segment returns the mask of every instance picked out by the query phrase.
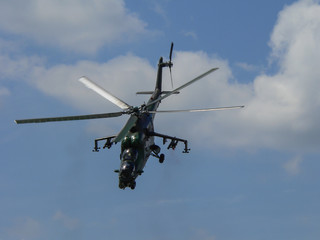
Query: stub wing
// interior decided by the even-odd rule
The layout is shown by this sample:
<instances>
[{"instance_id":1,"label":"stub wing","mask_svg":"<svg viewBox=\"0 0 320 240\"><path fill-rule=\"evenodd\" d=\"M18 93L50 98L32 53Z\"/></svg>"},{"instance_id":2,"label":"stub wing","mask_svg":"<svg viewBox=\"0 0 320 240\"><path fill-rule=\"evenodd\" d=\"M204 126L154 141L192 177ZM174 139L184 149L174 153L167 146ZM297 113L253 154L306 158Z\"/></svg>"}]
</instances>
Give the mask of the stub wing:
<instances>
[{"instance_id":1,"label":"stub wing","mask_svg":"<svg viewBox=\"0 0 320 240\"><path fill-rule=\"evenodd\" d=\"M154 132L148 132L147 134L148 136L152 136L159 137L163 139L163 144L165 144L169 138L171 141L168 146L167 149L172 149L174 150L179 142L181 142L185 145L183 153L189 153L190 149L189 147L188 149L188 141L184 139L179 138L166 135Z\"/></svg>"},{"instance_id":2,"label":"stub wing","mask_svg":"<svg viewBox=\"0 0 320 240\"><path fill-rule=\"evenodd\" d=\"M100 148L98 145L99 142L101 141L105 141L104 146L103 144L103 149L108 148L109 150L112 146L114 142L113 141L116 137L118 135L114 135L112 136L106 137L95 139L94 144L94 149L91 151L95 152L99 152Z\"/></svg>"}]
</instances>

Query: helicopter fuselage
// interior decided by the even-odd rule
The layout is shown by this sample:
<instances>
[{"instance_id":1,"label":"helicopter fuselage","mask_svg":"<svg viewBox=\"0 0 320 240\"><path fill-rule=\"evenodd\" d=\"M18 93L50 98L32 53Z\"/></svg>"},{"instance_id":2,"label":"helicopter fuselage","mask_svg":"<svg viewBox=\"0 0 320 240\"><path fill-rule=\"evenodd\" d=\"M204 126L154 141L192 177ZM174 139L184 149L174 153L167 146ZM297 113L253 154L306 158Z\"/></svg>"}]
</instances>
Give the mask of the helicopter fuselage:
<instances>
[{"instance_id":1,"label":"helicopter fuselage","mask_svg":"<svg viewBox=\"0 0 320 240\"><path fill-rule=\"evenodd\" d=\"M119 181L119 188L124 189L127 187L134 189L136 185L136 178L143 173L143 170L150 156L156 157L162 164L164 160L164 153L160 154L160 147L155 144L155 137L162 138L164 146L168 139L170 142L166 148L174 150L179 142L184 144L183 153L189 153L188 140L154 132L154 119L156 113L200 112L243 108L245 106L238 106L211 108L176 110L167 110L157 111L158 107L161 101L173 94L177 94L184 88L203 78L209 74L217 70L219 68L213 68L191 80L179 87L171 91L162 91L162 71L164 67L169 67L172 87L173 89L172 74L171 76L173 43L172 42L169 57L169 61L164 62L162 56L159 60L157 76L156 81L156 85L154 91L137 92L137 94L151 94L150 100L139 107L134 107L126 103L89 79L85 75L78 80L87 87L123 110L118 112L83 115L55 117L25 119L15 120L17 124L35 123L54 122L95 119L119 117L123 115L130 115L130 117L125 125L119 133L115 135L95 139L93 152L100 152L99 142L104 141L103 149L112 147L112 145L121 142L120 168L114 171L118 173Z\"/></svg>"},{"instance_id":2,"label":"helicopter fuselage","mask_svg":"<svg viewBox=\"0 0 320 240\"><path fill-rule=\"evenodd\" d=\"M142 114L137 120L135 125L131 129L121 143L121 151L120 160L121 160L119 172L119 187L122 188L128 187L135 188L135 180L138 176L142 174L147 161L153 151L155 145L153 136L148 136L147 132L152 132L154 129L152 116L149 114Z\"/></svg>"},{"instance_id":3,"label":"helicopter fuselage","mask_svg":"<svg viewBox=\"0 0 320 240\"><path fill-rule=\"evenodd\" d=\"M147 133L154 133L154 127L153 122L155 117L155 113L150 113L147 111L156 111L158 107L160 102L157 102L147 107L146 111L141 113L137 113L136 117L136 121L122 141L121 144L121 150L120 159L121 161L119 170L115 171L119 173L119 188L123 189L127 187L135 188L135 180L138 176L142 174L147 161L151 154L157 155L160 151L160 149L154 142L154 136ZM162 90L162 68L168 66L168 63L163 63L163 59L162 56L159 60L157 77L156 86L154 91L151 97L148 102L149 103L155 100L161 96ZM126 125L130 125L130 118L126 124Z\"/></svg>"}]
</instances>

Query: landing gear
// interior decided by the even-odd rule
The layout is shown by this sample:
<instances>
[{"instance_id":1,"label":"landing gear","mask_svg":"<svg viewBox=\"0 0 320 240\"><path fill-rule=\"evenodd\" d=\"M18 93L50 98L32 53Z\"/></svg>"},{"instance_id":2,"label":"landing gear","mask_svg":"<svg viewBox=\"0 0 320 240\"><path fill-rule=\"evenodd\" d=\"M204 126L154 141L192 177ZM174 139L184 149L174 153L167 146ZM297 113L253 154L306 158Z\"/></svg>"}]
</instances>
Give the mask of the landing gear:
<instances>
[{"instance_id":1,"label":"landing gear","mask_svg":"<svg viewBox=\"0 0 320 240\"><path fill-rule=\"evenodd\" d=\"M135 189L136 185L136 181L133 180L133 181L129 183L119 182L119 188L124 190L126 187L130 187L133 191Z\"/></svg>"},{"instance_id":2,"label":"landing gear","mask_svg":"<svg viewBox=\"0 0 320 240\"><path fill-rule=\"evenodd\" d=\"M122 182L119 182L119 188L121 189L125 189L126 185Z\"/></svg>"},{"instance_id":3,"label":"landing gear","mask_svg":"<svg viewBox=\"0 0 320 240\"><path fill-rule=\"evenodd\" d=\"M165 156L164 154L160 154L159 156L160 150L161 150L159 146L155 145L153 145L149 148L152 150L152 156L153 156L159 159L159 162L162 163L164 162Z\"/></svg>"},{"instance_id":4,"label":"landing gear","mask_svg":"<svg viewBox=\"0 0 320 240\"><path fill-rule=\"evenodd\" d=\"M154 144L155 145L150 146L150 148L154 154L159 154L161 149L160 148L160 147Z\"/></svg>"},{"instance_id":5,"label":"landing gear","mask_svg":"<svg viewBox=\"0 0 320 240\"><path fill-rule=\"evenodd\" d=\"M136 186L136 182L134 181L130 184L130 188L133 190L134 190Z\"/></svg>"},{"instance_id":6,"label":"landing gear","mask_svg":"<svg viewBox=\"0 0 320 240\"><path fill-rule=\"evenodd\" d=\"M163 154L161 154L159 158L159 163L163 163L165 158L165 155Z\"/></svg>"}]
</instances>

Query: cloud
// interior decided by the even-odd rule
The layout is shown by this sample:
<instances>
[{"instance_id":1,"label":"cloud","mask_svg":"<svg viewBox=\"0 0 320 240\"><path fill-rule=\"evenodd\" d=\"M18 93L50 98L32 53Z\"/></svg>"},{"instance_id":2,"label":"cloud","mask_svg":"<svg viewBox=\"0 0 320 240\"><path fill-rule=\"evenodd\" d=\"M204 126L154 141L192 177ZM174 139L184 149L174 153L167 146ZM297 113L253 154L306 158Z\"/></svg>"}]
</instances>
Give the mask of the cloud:
<instances>
[{"instance_id":1,"label":"cloud","mask_svg":"<svg viewBox=\"0 0 320 240\"><path fill-rule=\"evenodd\" d=\"M317 1L300 1L287 7L279 13L279 17L272 33L270 43L273 60L277 62L279 66L279 72L273 75L262 75L257 77L254 82L254 96L248 107L248 115L259 129L265 128L265 131L259 133L268 135L268 145L281 148L289 145L293 148L297 148L301 147L315 149L320 140L320 130L318 122L319 117L320 97L318 90L320 86L319 75L320 77L320 68L317 66L320 61L320 22L320 7Z\"/></svg>"},{"instance_id":2,"label":"cloud","mask_svg":"<svg viewBox=\"0 0 320 240\"><path fill-rule=\"evenodd\" d=\"M316 56L319 54L316 40L319 36L319 23L320 19L319 12L319 1L315 0L301 0L289 6L287 6L279 13L277 23L273 30L269 44L272 49L272 56L281 60L280 63L284 70L289 67L290 59L294 54L300 54L302 57L307 55ZM303 59L291 59L293 61L300 61ZM304 49L300 49L303 45Z\"/></svg>"},{"instance_id":3,"label":"cloud","mask_svg":"<svg viewBox=\"0 0 320 240\"><path fill-rule=\"evenodd\" d=\"M214 56L198 53L185 53L176 55L174 74L175 78L181 77L186 80L190 76L195 76L195 72L200 73L204 71L203 66L219 66L220 70L205 78L208 80L202 80L202 87L194 85L177 97L177 101L182 101L180 107L205 107L227 105L246 105L245 109L237 111L198 114L196 117L190 116L177 119L179 130L192 139L197 137L202 139L201 143L209 146L257 147L302 151L317 150L320 142L320 128L318 122L320 115L320 95L318 91L320 87L320 69L317 65L320 61L320 5L314 1L300 1L285 8L280 12L278 20L271 35L270 45L272 59L279 64L279 71L274 74L262 74L257 76L252 83L242 84L235 82L227 61L220 61ZM174 120L170 118L166 125L175 124ZM183 67L178 66L181 62ZM185 124L186 120L189 125Z\"/></svg>"},{"instance_id":4,"label":"cloud","mask_svg":"<svg viewBox=\"0 0 320 240\"><path fill-rule=\"evenodd\" d=\"M191 229L193 230L192 232L194 236L192 236L193 239L197 239L210 240L215 240L217 239L216 236L212 235L212 232L211 234L208 230L200 228L199 228L197 229Z\"/></svg>"},{"instance_id":5,"label":"cloud","mask_svg":"<svg viewBox=\"0 0 320 240\"><path fill-rule=\"evenodd\" d=\"M19 50L19 46L16 42L3 39L0 38L0 53L2 54L6 53L10 53L17 52L18 48Z\"/></svg>"},{"instance_id":6,"label":"cloud","mask_svg":"<svg viewBox=\"0 0 320 240\"><path fill-rule=\"evenodd\" d=\"M80 61L73 65L58 65L48 69L44 66L39 66L32 71L29 83L48 95L53 96L82 110L93 112L98 111L106 111L106 108L120 110L115 108L113 104L87 88L81 83L77 81L81 76L85 75L98 84L124 101L134 105L135 94L140 88L146 86L149 90L149 86L153 88L153 80L149 83L150 79L155 78L155 69L144 59L129 54L117 57L105 63L101 63L86 61Z\"/></svg>"},{"instance_id":7,"label":"cloud","mask_svg":"<svg viewBox=\"0 0 320 240\"><path fill-rule=\"evenodd\" d=\"M9 96L10 95L10 91L6 88L2 87L0 87L0 97L5 96Z\"/></svg>"},{"instance_id":8,"label":"cloud","mask_svg":"<svg viewBox=\"0 0 320 240\"><path fill-rule=\"evenodd\" d=\"M123 0L96 0L92 1L86 0L77 1L33 0L27 2L22 0L6 1L1 3L0 14L0 29L9 33L24 36L34 41L43 45L49 45L65 49L83 53L94 53L105 44L114 43L118 41L124 41L146 32L146 23L139 19L137 15L128 11Z\"/></svg>"},{"instance_id":9,"label":"cloud","mask_svg":"<svg viewBox=\"0 0 320 240\"><path fill-rule=\"evenodd\" d=\"M2 107L3 103L2 97L3 98L9 96L10 96L11 93L7 88L3 87L0 86L0 108Z\"/></svg>"},{"instance_id":10,"label":"cloud","mask_svg":"<svg viewBox=\"0 0 320 240\"><path fill-rule=\"evenodd\" d=\"M303 160L300 156L298 156L290 160L284 164L284 168L288 174L292 175L296 175L300 173L301 165L301 164Z\"/></svg>"},{"instance_id":11,"label":"cloud","mask_svg":"<svg viewBox=\"0 0 320 240\"><path fill-rule=\"evenodd\" d=\"M24 218L18 220L13 224L15 225L6 230L8 231L7 232L8 236L13 238L16 239L37 239L41 234L41 223L31 218Z\"/></svg>"},{"instance_id":12,"label":"cloud","mask_svg":"<svg viewBox=\"0 0 320 240\"><path fill-rule=\"evenodd\" d=\"M158 1L155 1L151 4L153 4L152 10L163 19L166 24L169 24L169 19L167 13L168 12L164 9L163 4L164 3L158 3Z\"/></svg>"},{"instance_id":13,"label":"cloud","mask_svg":"<svg viewBox=\"0 0 320 240\"><path fill-rule=\"evenodd\" d=\"M4 80L5 81L24 78L28 78L33 70L37 68L39 66L43 66L45 62L44 60L36 56L29 57L23 56L13 56L9 54L0 54L0 80Z\"/></svg>"},{"instance_id":14,"label":"cloud","mask_svg":"<svg viewBox=\"0 0 320 240\"><path fill-rule=\"evenodd\" d=\"M173 134L191 140L192 145L204 145L209 148L233 147L249 149L256 148L264 148L297 151L318 151L320 140L320 127L318 123L320 116L320 92L320 69L317 65L320 61L320 5L314 1L300 1L284 8L279 14L279 17L271 35L270 43L272 60L278 64L280 70L273 74L259 74L252 83L242 84L238 83L233 75L228 61L204 52L190 52L174 51L174 57L173 78L175 87L179 86L213 67L220 67L217 71L182 91L179 95L162 100L161 109L180 109L214 107L233 105L246 105L246 109L220 112L186 114L186 113L162 115L158 114L156 118L156 130L169 134ZM119 111L114 106L81 85L76 79L84 74L126 102L133 105L139 105L146 99L139 99L133 94L138 90L153 90L156 74L156 63L150 63L146 60L128 53L104 63L88 61L80 61L72 65L59 65L52 67L46 67L34 60L34 68L24 63L23 58L16 60L17 64L23 66L22 69L30 69L29 83L48 95L53 96L80 109L89 113L100 112ZM169 73L166 68L163 73L164 89L171 89ZM14 60L6 58L10 66L6 69L14 69ZM7 76L16 71L3 69Z\"/></svg>"},{"instance_id":15,"label":"cloud","mask_svg":"<svg viewBox=\"0 0 320 240\"><path fill-rule=\"evenodd\" d=\"M243 62L237 62L236 65L237 66L246 71L251 72L257 71L261 69L257 66Z\"/></svg>"},{"instance_id":16,"label":"cloud","mask_svg":"<svg viewBox=\"0 0 320 240\"><path fill-rule=\"evenodd\" d=\"M191 37L193 40L197 40L198 38L197 34L193 31L182 31L182 34L187 37Z\"/></svg>"},{"instance_id":17,"label":"cloud","mask_svg":"<svg viewBox=\"0 0 320 240\"><path fill-rule=\"evenodd\" d=\"M57 211L53 217L53 220L57 221L62 223L65 228L69 230L74 230L78 228L80 224L78 219L74 218L72 218L66 215L60 211Z\"/></svg>"}]
</instances>

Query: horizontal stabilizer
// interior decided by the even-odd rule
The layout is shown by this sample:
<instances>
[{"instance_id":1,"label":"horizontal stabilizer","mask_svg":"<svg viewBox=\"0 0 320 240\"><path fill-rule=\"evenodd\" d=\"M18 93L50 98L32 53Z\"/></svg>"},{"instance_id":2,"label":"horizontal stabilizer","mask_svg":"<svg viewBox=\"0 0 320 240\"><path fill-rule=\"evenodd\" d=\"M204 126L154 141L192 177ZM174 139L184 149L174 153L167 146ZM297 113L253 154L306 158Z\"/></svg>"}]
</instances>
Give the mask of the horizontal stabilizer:
<instances>
[{"instance_id":1,"label":"horizontal stabilizer","mask_svg":"<svg viewBox=\"0 0 320 240\"><path fill-rule=\"evenodd\" d=\"M213 68L208 71L195 78L181 86L172 91L171 91L163 96L160 97L154 100L147 103L146 107L150 106L155 103L159 102L164 99L168 97L182 89L203 78L214 71L218 70L218 68Z\"/></svg>"}]
</instances>

